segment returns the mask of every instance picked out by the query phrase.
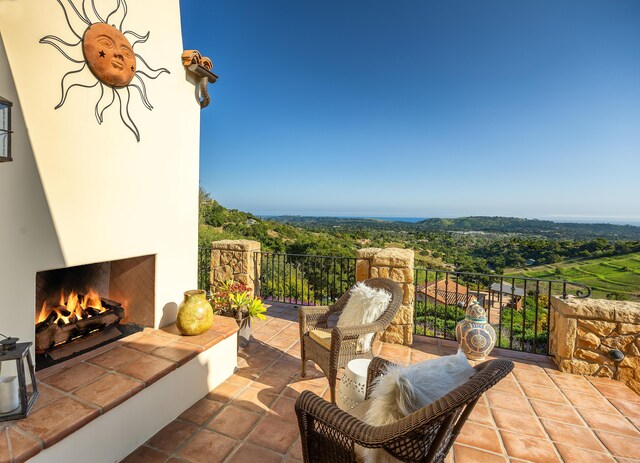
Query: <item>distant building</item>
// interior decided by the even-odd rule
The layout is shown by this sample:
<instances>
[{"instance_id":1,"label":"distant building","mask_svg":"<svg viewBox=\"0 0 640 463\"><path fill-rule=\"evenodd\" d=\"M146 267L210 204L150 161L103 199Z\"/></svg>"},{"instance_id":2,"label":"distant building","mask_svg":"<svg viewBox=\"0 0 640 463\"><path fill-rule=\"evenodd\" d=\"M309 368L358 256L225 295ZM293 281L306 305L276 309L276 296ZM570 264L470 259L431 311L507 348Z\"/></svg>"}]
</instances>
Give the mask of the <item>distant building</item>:
<instances>
[{"instance_id":1,"label":"distant building","mask_svg":"<svg viewBox=\"0 0 640 463\"><path fill-rule=\"evenodd\" d=\"M536 262L536 260L534 259L527 259L525 262L525 266L531 266L535 264Z\"/></svg>"},{"instance_id":2,"label":"distant building","mask_svg":"<svg viewBox=\"0 0 640 463\"><path fill-rule=\"evenodd\" d=\"M249 227L250 226L254 224L258 221L252 218L248 218L246 223Z\"/></svg>"},{"instance_id":3,"label":"distant building","mask_svg":"<svg viewBox=\"0 0 640 463\"><path fill-rule=\"evenodd\" d=\"M489 292L491 303L500 302L502 306L514 305L515 308L519 309L521 308L523 299L525 294L523 288L517 287L505 282L497 283L498 282L491 284Z\"/></svg>"},{"instance_id":4,"label":"distant building","mask_svg":"<svg viewBox=\"0 0 640 463\"><path fill-rule=\"evenodd\" d=\"M453 280L448 280L444 279L436 282L429 283L428 285L423 284L417 285L416 293L416 300L419 302L435 302L440 304L453 305L460 307L467 307L472 300L478 300L482 305L484 300L484 294L480 294L471 290L467 287Z\"/></svg>"}]
</instances>

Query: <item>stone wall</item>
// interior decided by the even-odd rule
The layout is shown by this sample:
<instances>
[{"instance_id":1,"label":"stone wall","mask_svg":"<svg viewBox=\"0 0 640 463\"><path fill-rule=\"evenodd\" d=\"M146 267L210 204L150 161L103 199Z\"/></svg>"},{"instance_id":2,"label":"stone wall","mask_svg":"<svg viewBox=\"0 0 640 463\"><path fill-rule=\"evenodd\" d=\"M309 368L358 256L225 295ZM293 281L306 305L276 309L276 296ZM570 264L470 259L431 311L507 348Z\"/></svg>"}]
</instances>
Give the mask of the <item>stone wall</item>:
<instances>
[{"instance_id":1,"label":"stone wall","mask_svg":"<svg viewBox=\"0 0 640 463\"><path fill-rule=\"evenodd\" d=\"M415 290L414 283L414 251L409 249L389 248L384 249L376 248L366 248L357 251L356 272L356 281L362 281L368 278L388 278L400 284L403 290L403 300L400 308L390 326L382 335L381 339L385 342L407 345L413 344L413 323Z\"/></svg>"},{"instance_id":2,"label":"stone wall","mask_svg":"<svg viewBox=\"0 0 640 463\"><path fill-rule=\"evenodd\" d=\"M261 251L261 243L249 240L222 240L212 242L210 283L212 291L225 281L232 279L247 285L255 292L256 278L259 274L259 260L256 260L256 252Z\"/></svg>"},{"instance_id":3,"label":"stone wall","mask_svg":"<svg viewBox=\"0 0 640 463\"><path fill-rule=\"evenodd\" d=\"M553 297L551 302L550 337L550 352L559 368L563 371L585 375L601 376L621 380L640 395L640 303L577 298L573 297L562 299ZM624 355L624 359L620 361L612 360L610 352L619 349Z\"/></svg>"}]
</instances>

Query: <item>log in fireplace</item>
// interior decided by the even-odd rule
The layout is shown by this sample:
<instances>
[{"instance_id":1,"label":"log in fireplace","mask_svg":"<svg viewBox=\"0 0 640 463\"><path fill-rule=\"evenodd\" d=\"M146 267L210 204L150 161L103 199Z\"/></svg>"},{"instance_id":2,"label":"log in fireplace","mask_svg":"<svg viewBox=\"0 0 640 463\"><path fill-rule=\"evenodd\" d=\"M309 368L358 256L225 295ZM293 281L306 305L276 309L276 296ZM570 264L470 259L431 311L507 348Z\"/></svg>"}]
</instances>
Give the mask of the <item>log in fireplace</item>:
<instances>
[{"instance_id":1,"label":"log in fireplace","mask_svg":"<svg viewBox=\"0 0 640 463\"><path fill-rule=\"evenodd\" d=\"M154 294L155 256L143 256L134 258L98 263L39 272L36 277L36 305L35 334L36 366L38 370L66 360L154 325Z\"/></svg>"}]
</instances>

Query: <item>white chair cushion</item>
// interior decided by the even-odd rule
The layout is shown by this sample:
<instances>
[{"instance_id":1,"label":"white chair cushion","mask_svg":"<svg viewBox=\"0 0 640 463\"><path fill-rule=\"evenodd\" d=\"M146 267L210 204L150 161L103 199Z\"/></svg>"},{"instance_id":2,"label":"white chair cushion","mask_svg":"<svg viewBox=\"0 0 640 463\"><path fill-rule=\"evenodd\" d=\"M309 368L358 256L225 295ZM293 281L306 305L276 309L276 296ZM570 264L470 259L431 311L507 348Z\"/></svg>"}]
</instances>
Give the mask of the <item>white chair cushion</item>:
<instances>
[{"instance_id":1,"label":"white chair cushion","mask_svg":"<svg viewBox=\"0 0 640 463\"><path fill-rule=\"evenodd\" d=\"M387 308L392 298L391 294L387 290L372 288L362 283L358 283L351 289L349 298L337 322L337 327L351 327L371 323L377 320ZM368 352L371 348L372 339L375 333L370 333L359 336L357 343L357 350L361 353Z\"/></svg>"},{"instance_id":2,"label":"white chair cushion","mask_svg":"<svg viewBox=\"0 0 640 463\"><path fill-rule=\"evenodd\" d=\"M390 424L413 413L431 403L439 399L466 382L474 375L475 371L463 353L460 349L457 354L424 361L410 366L393 365L388 368L385 374L377 379L371 392L370 403L364 415L364 421L369 424L377 426ZM358 452L365 463L389 463L398 461L382 449L371 449L359 448Z\"/></svg>"}]
</instances>

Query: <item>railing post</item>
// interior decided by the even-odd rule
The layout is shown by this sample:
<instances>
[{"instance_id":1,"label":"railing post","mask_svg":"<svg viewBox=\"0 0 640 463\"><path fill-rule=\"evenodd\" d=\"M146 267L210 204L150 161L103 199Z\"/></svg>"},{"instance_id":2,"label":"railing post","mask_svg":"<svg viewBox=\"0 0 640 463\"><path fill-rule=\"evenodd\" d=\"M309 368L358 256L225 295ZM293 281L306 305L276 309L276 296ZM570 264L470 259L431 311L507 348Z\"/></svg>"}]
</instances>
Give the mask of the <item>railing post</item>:
<instances>
[{"instance_id":1,"label":"railing post","mask_svg":"<svg viewBox=\"0 0 640 463\"><path fill-rule=\"evenodd\" d=\"M381 336L382 341L395 344L412 345L413 341L414 306L415 291L414 280L414 251L409 249L389 248L384 249L376 248L366 248L356 251L356 281L362 281L368 278L388 278L398 283L403 290L403 299L401 307L389 327Z\"/></svg>"},{"instance_id":2,"label":"railing post","mask_svg":"<svg viewBox=\"0 0 640 463\"><path fill-rule=\"evenodd\" d=\"M213 291L222 283L231 279L249 286L255 294L256 285L260 275L260 261L255 259L255 253L261 251L261 245L258 241L244 240L222 240L212 242L211 249L211 267L210 278L211 290Z\"/></svg>"}]
</instances>

